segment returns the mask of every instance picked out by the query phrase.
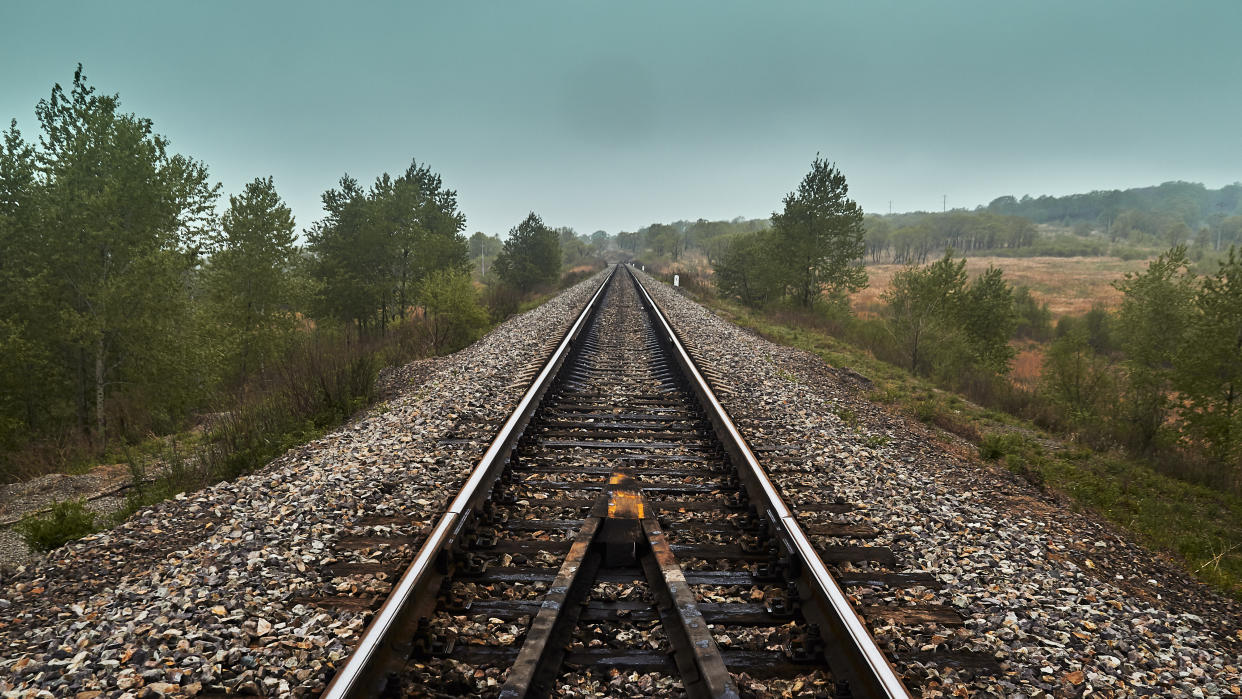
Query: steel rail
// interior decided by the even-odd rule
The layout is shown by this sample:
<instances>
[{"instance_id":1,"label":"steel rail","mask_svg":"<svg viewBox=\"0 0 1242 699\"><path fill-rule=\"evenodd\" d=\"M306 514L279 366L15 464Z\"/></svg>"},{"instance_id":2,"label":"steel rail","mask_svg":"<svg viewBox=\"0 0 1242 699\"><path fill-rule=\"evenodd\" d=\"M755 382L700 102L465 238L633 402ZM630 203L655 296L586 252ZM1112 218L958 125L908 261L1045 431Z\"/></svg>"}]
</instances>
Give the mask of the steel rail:
<instances>
[{"instance_id":1,"label":"steel rail","mask_svg":"<svg viewBox=\"0 0 1242 699\"><path fill-rule=\"evenodd\" d=\"M840 647L832 649L845 658L844 666L835 663L831 671L844 675L849 683L851 697L859 698L910 699L910 694L850 603L843 590L831 574L724 407L719 401L659 307L635 274L627 268L630 274L691 384L692 389L706 405L709 415L728 451L741 459L748 478L760 491L764 508L787 549L803 563L801 574L807 576L810 589L828 604L826 618L828 638L837 641Z\"/></svg>"},{"instance_id":2,"label":"steel rail","mask_svg":"<svg viewBox=\"0 0 1242 699\"><path fill-rule=\"evenodd\" d=\"M411 564L402 575L363 633L353 652L321 695L321 699L341 699L358 696L373 696L379 693L386 672L387 654L391 632L408 626L408 610L433 575L437 575L436 566L440 564L474 509L481 503L498 471L508 457L543 395L551 383L617 270L615 266L582 310L560 343L501 428L457 495L443 514Z\"/></svg>"}]
</instances>

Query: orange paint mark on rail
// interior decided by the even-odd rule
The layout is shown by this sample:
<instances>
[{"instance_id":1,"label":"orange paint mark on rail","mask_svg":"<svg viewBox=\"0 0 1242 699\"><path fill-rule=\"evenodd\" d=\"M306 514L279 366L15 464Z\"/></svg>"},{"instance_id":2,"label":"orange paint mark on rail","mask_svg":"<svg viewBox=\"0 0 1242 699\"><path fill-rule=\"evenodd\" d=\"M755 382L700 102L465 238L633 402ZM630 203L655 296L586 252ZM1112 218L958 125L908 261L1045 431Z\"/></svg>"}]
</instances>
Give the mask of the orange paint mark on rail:
<instances>
[{"instance_id":1,"label":"orange paint mark on rail","mask_svg":"<svg viewBox=\"0 0 1242 699\"><path fill-rule=\"evenodd\" d=\"M629 475L622 472L615 472L610 478L609 483L611 487L607 512L608 519L643 519L645 514L643 500L638 489Z\"/></svg>"}]
</instances>

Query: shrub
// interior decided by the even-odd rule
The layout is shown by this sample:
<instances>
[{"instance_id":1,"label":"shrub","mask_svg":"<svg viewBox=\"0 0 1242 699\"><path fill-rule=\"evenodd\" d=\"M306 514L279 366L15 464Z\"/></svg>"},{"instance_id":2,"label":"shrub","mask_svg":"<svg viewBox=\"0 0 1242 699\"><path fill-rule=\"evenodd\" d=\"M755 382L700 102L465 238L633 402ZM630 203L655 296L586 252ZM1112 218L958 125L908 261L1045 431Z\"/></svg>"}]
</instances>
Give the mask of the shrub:
<instances>
[{"instance_id":1,"label":"shrub","mask_svg":"<svg viewBox=\"0 0 1242 699\"><path fill-rule=\"evenodd\" d=\"M418 298L424 309L423 330L434 351L439 354L466 346L476 338L487 324L487 311L478 303L478 294L466 272L454 270L437 270L428 275L418 286Z\"/></svg>"},{"instance_id":2,"label":"shrub","mask_svg":"<svg viewBox=\"0 0 1242 699\"><path fill-rule=\"evenodd\" d=\"M1004 463L1009 471L1022 478L1042 492L1046 490L1046 480L1037 460L1033 464L1020 456L1008 455L1004 459Z\"/></svg>"},{"instance_id":3,"label":"shrub","mask_svg":"<svg viewBox=\"0 0 1242 699\"><path fill-rule=\"evenodd\" d=\"M34 550L43 552L50 551L72 541L95 531L96 514L86 509L84 500L70 500L55 503L46 517L30 516L18 523L15 528L28 546Z\"/></svg>"},{"instance_id":4,"label":"shrub","mask_svg":"<svg viewBox=\"0 0 1242 699\"><path fill-rule=\"evenodd\" d=\"M990 432L982 437L979 443L980 456L986 460L994 461L1008 456L1017 454L1021 449L1024 441L1021 436L1007 432Z\"/></svg>"},{"instance_id":5,"label":"shrub","mask_svg":"<svg viewBox=\"0 0 1242 699\"><path fill-rule=\"evenodd\" d=\"M915 405L915 415L918 420L925 423L932 423L938 413L938 407L934 401L921 401Z\"/></svg>"}]
</instances>

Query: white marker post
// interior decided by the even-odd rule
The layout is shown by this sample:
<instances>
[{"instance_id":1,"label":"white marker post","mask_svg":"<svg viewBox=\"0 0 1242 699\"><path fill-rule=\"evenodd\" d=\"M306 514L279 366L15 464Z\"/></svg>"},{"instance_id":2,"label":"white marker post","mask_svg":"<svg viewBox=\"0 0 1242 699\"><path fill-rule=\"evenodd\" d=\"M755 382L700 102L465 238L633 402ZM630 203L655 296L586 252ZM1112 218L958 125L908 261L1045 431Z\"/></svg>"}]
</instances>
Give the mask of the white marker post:
<instances>
[{"instance_id":1,"label":"white marker post","mask_svg":"<svg viewBox=\"0 0 1242 699\"><path fill-rule=\"evenodd\" d=\"M678 288L679 284L679 275L675 274L673 280L673 286Z\"/></svg>"}]
</instances>

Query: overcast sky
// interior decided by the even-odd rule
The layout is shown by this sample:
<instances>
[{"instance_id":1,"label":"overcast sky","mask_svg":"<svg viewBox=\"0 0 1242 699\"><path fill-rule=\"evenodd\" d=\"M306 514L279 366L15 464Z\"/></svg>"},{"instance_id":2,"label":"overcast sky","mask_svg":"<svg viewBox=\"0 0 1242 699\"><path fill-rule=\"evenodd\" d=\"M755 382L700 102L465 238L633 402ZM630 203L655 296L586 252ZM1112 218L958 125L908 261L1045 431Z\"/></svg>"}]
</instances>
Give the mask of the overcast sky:
<instances>
[{"instance_id":1,"label":"overcast sky","mask_svg":"<svg viewBox=\"0 0 1242 699\"><path fill-rule=\"evenodd\" d=\"M1217 187L1242 179L1242 2L823 2L440 2L434 3L4 2L0 30L0 118L16 118L28 139L36 138L35 105L56 83L69 84L77 61L100 92L120 94L123 109L152 119L177 151L204 161L229 194L254 177L272 175L303 228L320 217L319 196L346 172L367 183L381 172L399 173L413 157L432 166L458 194L469 232L504 233L532 209L552 225L616 232L663 220L768 216L797 184L818 151L844 170L854 198L870 212L929 210L984 204L1002 194L1054 194L1149 185L1180 178Z\"/></svg>"}]
</instances>

